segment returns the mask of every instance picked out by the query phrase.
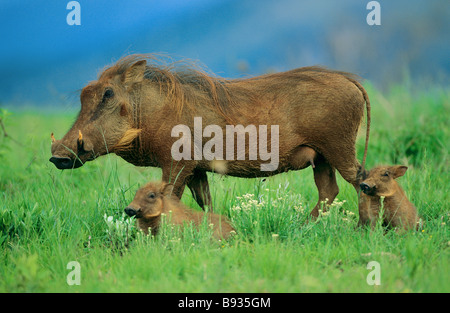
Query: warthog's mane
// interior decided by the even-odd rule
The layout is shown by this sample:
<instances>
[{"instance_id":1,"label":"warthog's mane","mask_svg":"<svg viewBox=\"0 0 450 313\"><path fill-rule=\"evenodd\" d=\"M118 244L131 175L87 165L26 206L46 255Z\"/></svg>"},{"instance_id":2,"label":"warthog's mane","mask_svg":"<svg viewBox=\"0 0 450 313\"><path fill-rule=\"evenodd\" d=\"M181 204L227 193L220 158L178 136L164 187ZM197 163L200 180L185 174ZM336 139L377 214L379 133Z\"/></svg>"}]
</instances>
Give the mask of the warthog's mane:
<instances>
[{"instance_id":1,"label":"warthog's mane","mask_svg":"<svg viewBox=\"0 0 450 313\"><path fill-rule=\"evenodd\" d=\"M124 73L134 64L139 61L146 60L147 64L144 78L158 85L161 92L164 92L171 104L176 108L177 112L181 114L182 110L185 105L204 104L212 105L224 115L227 110L227 108L234 104L229 92L228 85L232 80L221 78L208 71L205 67L194 61L186 59L175 61L168 56L155 54L140 54L138 55L131 55L123 57L112 66L101 72L100 76L108 70L108 75L120 75Z\"/></svg>"},{"instance_id":2,"label":"warthog's mane","mask_svg":"<svg viewBox=\"0 0 450 313\"><path fill-rule=\"evenodd\" d=\"M251 83L259 80L263 83L265 91L278 91L282 88L289 89L300 83L305 83L314 81L318 82L323 81L323 76L331 74L341 74L353 82L359 79L355 74L331 70L320 66L315 66L299 68L285 72L267 74L249 78L227 79L216 76L204 66L195 61L187 59L175 61L167 55L149 54L134 54L122 58L112 66L104 70L100 76L108 70L108 75L120 75L124 73L135 63L142 60L146 60L147 64L144 77L159 86L160 91L165 93L169 101L180 115L185 106L195 106L199 107L210 106L214 108L226 118L230 117L230 110L239 103L244 103L256 98L261 90L250 88Z\"/></svg>"}]
</instances>

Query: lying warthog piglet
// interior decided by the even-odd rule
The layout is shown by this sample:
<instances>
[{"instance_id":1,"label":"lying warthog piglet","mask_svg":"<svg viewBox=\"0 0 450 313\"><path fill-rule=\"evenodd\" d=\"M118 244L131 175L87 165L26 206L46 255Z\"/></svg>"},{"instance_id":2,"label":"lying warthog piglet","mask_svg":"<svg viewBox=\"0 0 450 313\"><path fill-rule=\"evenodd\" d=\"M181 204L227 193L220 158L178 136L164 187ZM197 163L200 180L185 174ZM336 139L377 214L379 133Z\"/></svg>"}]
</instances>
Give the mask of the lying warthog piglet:
<instances>
[{"instance_id":1,"label":"lying warthog piglet","mask_svg":"<svg viewBox=\"0 0 450 313\"><path fill-rule=\"evenodd\" d=\"M395 166L379 166L371 170L366 178L362 181L360 185L362 192L360 198L360 206L359 210L360 214L359 224L370 223L371 227L374 227L378 218L381 207L383 202L384 213L383 216L383 224L393 227L397 227L405 229L412 229L416 228L419 220L415 206L408 200L406 195L402 188L395 180L395 179L404 175L407 169L406 166L397 165ZM384 196L384 200L380 199Z\"/></svg>"},{"instance_id":2,"label":"lying warthog piglet","mask_svg":"<svg viewBox=\"0 0 450 313\"><path fill-rule=\"evenodd\" d=\"M213 224L214 235L217 239L228 238L230 234L234 230L225 216L212 213L197 212L184 206L175 195L172 196L173 185L162 182L150 182L138 190L133 200L125 209L125 213L130 216L136 216L139 228L147 235L149 227L153 236L156 235L160 226L162 214L170 215L170 223L177 225L182 225L186 222L193 222L197 227L201 224L206 213L208 224Z\"/></svg>"}]
</instances>

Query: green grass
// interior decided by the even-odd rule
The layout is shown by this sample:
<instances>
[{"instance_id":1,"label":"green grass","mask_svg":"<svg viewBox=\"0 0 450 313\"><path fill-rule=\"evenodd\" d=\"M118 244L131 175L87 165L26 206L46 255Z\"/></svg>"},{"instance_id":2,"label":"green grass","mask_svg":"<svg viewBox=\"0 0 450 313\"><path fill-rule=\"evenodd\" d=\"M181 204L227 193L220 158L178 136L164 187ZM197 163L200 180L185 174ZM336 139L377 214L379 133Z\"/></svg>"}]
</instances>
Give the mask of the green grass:
<instances>
[{"instance_id":1,"label":"green grass","mask_svg":"<svg viewBox=\"0 0 450 313\"><path fill-rule=\"evenodd\" d=\"M209 226L205 224L198 231L188 227L181 232L169 226L156 238L146 237L136 231L133 221L123 216L123 210L133 197L136 190L147 181L160 179L162 170L153 168L137 168L113 155L105 156L74 171L59 171L50 162L50 132L61 138L72 124L76 114L63 113L15 112L5 117L3 121L10 136L19 141L20 146L8 138L0 138L0 292L350 292L450 292L449 273L450 268L449 203L448 187L449 179L448 165L450 89L440 89L412 91L402 85L383 95L369 85L368 90L372 104L372 127L367 164L369 168L375 165L401 163L409 166L409 170L399 181L425 221L424 231L401 234L378 227L373 231L357 227L357 197L354 189L339 176L339 200L316 222L306 223L307 215L318 200L311 169L283 174L266 179L241 179L209 174L210 186L216 209L230 217L238 234L225 243L211 240ZM381 273L381 286L367 285L366 278L371 270L366 268L369 261L379 261ZM71 270L66 267L71 260L80 263L81 285L68 285L66 279ZM187 190L181 200L188 206L199 209ZM357 147L361 159L364 142L363 129Z\"/></svg>"}]
</instances>

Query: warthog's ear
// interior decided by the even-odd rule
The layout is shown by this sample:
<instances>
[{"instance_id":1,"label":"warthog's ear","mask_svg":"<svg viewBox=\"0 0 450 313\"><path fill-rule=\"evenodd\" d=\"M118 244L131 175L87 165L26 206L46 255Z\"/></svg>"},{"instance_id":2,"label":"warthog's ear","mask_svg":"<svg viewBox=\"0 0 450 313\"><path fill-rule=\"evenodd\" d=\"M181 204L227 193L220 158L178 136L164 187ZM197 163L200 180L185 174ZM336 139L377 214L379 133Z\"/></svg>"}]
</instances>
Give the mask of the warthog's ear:
<instances>
[{"instance_id":1,"label":"warthog's ear","mask_svg":"<svg viewBox=\"0 0 450 313\"><path fill-rule=\"evenodd\" d=\"M146 68L146 60L140 60L131 65L123 74L122 79L125 85L130 85L134 83L139 83L143 81Z\"/></svg>"},{"instance_id":2,"label":"warthog's ear","mask_svg":"<svg viewBox=\"0 0 450 313\"><path fill-rule=\"evenodd\" d=\"M391 167L390 168L389 170L392 174L394 179L398 178L399 177L403 176L408 168L407 166L400 165L396 165Z\"/></svg>"},{"instance_id":3,"label":"warthog's ear","mask_svg":"<svg viewBox=\"0 0 450 313\"><path fill-rule=\"evenodd\" d=\"M173 191L174 185L170 183L165 183L161 188L161 192L163 196L167 196L169 197L171 196Z\"/></svg>"}]
</instances>

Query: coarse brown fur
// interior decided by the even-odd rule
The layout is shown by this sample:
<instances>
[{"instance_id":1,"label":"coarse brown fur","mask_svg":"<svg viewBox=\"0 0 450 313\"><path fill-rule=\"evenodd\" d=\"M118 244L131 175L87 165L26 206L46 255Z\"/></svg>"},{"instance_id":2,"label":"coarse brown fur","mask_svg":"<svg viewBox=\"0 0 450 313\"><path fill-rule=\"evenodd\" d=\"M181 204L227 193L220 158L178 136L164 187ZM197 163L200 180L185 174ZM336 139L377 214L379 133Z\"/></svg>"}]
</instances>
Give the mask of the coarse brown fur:
<instances>
[{"instance_id":1,"label":"coarse brown fur","mask_svg":"<svg viewBox=\"0 0 450 313\"><path fill-rule=\"evenodd\" d=\"M397 166L379 166L370 170L367 177L362 181L361 186L362 192L360 198L360 206L359 210L360 214L359 224L369 224L373 228L379 218L379 214L382 207L384 211L382 218L384 225L395 228L408 229L416 229L418 225L419 220L415 206L409 201L404 191L395 179L404 175L407 169L406 166L395 165Z\"/></svg>"},{"instance_id":2,"label":"coarse brown fur","mask_svg":"<svg viewBox=\"0 0 450 313\"><path fill-rule=\"evenodd\" d=\"M172 195L172 191L173 185L162 182L150 182L138 190L133 200L124 211L129 215L136 216L139 228L147 235L150 227L152 235L157 235L161 222L162 214L166 215L167 219L171 224L183 226L191 222L198 227L206 218L208 225L212 225L213 229L213 234L216 239L227 239L234 230L226 217L212 212L208 213L198 212L188 208L181 203L178 198Z\"/></svg>"},{"instance_id":3,"label":"coarse brown fur","mask_svg":"<svg viewBox=\"0 0 450 313\"><path fill-rule=\"evenodd\" d=\"M336 181L335 170L358 191L360 178L364 171L370 124L370 103L366 92L353 75L317 67L307 67L245 79L222 79L209 74L197 66L189 66L182 62L164 63L163 59L150 55L131 55L123 58L100 74L98 80L88 84L81 92L81 111L73 126L61 140L53 140L51 161L60 169L75 168L101 155L113 152L136 166L153 166L162 168L162 181L174 183L174 193L180 199L187 184L200 207L212 206L206 172L214 170L214 163L204 159L173 161L171 153L172 144L179 139L170 135L174 126L180 124L186 125L193 131L193 117L202 117L203 125L219 125L224 131L227 125L267 125L268 129L273 125L279 125L279 167L273 171L261 171L261 164L267 163L260 159L250 161L248 139L246 143L245 160L226 160L226 175L250 178L268 176L287 171L303 169L313 163L303 161L310 159L308 147L316 152L313 170L319 198L312 215L317 216L321 201L328 199L330 204L339 192ZM356 158L355 143L364 112L364 103L367 109L366 145L361 167ZM84 139L76 144L80 130ZM203 138L203 145L209 138Z\"/></svg>"}]
</instances>

